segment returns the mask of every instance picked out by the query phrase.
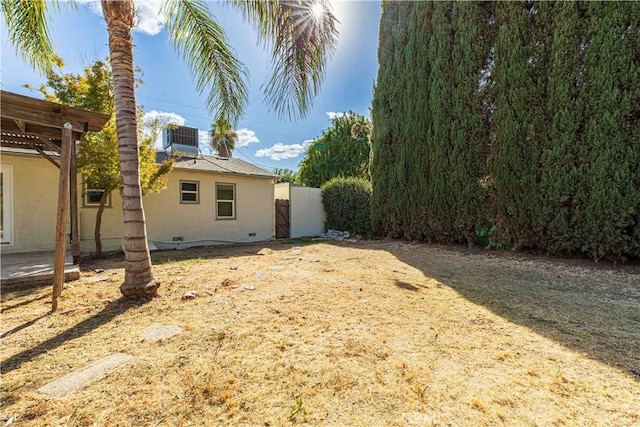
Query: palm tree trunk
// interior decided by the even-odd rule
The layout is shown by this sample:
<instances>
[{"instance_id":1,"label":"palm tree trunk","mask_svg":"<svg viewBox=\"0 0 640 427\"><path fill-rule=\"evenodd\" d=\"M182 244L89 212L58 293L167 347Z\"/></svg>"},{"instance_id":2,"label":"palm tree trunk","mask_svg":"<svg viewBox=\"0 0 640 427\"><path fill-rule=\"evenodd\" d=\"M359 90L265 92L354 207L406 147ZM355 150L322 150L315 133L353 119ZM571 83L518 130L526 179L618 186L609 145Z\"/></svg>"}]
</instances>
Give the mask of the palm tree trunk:
<instances>
[{"instance_id":1,"label":"palm tree trunk","mask_svg":"<svg viewBox=\"0 0 640 427\"><path fill-rule=\"evenodd\" d=\"M118 139L124 225L125 280L120 289L124 297L139 298L155 296L160 283L156 279L153 274L147 241L145 218L142 201L139 172L135 86L133 63L133 42L131 34L134 16L133 0L114 1L102 0L102 7L108 30L111 65L112 69L116 115L116 127Z\"/></svg>"}]
</instances>

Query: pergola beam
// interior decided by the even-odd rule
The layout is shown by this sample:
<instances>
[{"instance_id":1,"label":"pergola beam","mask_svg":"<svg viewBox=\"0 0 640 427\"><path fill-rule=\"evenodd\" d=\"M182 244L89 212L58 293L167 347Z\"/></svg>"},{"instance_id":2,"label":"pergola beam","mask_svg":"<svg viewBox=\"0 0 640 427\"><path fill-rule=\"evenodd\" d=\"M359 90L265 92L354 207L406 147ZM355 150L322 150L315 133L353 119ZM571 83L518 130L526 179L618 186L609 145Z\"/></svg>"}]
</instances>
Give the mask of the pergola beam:
<instances>
[{"instance_id":1,"label":"pergola beam","mask_svg":"<svg viewBox=\"0 0 640 427\"><path fill-rule=\"evenodd\" d=\"M38 140L42 142L45 145L50 148L50 149L59 153L61 152L61 147L58 146L52 142L47 139L43 137L38 137Z\"/></svg>"},{"instance_id":2,"label":"pergola beam","mask_svg":"<svg viewBox=\"0 0 640 427\"><path fill-rule=\"evenodd\" d=\"M22 129L18 126L15 120L6 118L4 100L3 98L2 113L2 128L3 138L8 140L10 136L18 139L26 137L41 137L47 139L60 140L61 129L57 127L50 127L34 123L24 123L24 128ZM77 139L81 139L83 132L74 132L74 137Z\"/></svg>"},{"instance_id":3,"label":"pergola beam","mask_svg":"<svg viewBox=\"0 0 640 427\"><path fill-rule=\"evenodd\" d=\"M46 153L38 146L32 144L31 147L35 150L42 156L51 163L59 169L60 167L60 165L51 157Z\"/></svg>"},{"instance_id":4,"label":"pergola beam","mask_svg":"<svg viewBox=\"0 0 640 427\"><path fill-rule=\"evenodd\" d=\"M25 129L25 125L23 120L15 120L15 122L19 129L24 133Z\"/></svg>"}]
</instances>

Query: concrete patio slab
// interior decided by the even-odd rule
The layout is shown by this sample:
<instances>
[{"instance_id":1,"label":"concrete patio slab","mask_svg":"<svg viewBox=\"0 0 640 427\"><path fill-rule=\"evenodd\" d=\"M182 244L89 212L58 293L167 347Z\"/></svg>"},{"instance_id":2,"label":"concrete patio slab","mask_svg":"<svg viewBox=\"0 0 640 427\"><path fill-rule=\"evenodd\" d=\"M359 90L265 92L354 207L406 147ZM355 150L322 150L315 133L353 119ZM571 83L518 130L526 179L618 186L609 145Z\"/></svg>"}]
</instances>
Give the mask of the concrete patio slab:
<instances>
[{"instance_id":1,"label":"concrete patio slab","mask_svg":"<svg viewBox=\"0 0 640 427\"><path fill-rule=\"evenodd\" d=\"M50 283L53 278L53 264L54 256L53 251L43 251L41 252L35 252L12 254L2 254L0 261L1 266L0 273L0 284L4 286L16 284L33 284L33 285ZM72 258L71 251L67 249L65 264L65 281L79 280L80 275L79 265L74 265Z\"/></svg>"}]
</instances>

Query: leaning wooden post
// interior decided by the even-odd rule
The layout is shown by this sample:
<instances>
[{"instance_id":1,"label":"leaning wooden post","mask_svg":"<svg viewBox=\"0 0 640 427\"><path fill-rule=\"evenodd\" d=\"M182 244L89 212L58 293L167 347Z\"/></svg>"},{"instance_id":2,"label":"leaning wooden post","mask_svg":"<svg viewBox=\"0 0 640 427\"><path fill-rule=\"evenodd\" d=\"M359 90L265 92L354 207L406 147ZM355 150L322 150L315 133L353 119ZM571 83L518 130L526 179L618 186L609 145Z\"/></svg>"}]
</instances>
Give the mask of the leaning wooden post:
<instances>
[{"instance_id":1,"label":"leaning wooden post","mask_svg":"<svg viewBox=\"0 0 640 427\"><path fill-rule=\"evenodd\" d=\"M52 312L56 311L58 303L58 298L61 294L63 287L65 275L66 226L67 214L67 209L69 205L69 182L72 135L72 127L70 123L65 123L62 132L60 170L58 200L54 260L53 286L52 303Z\"/></svg>"},{"instance_id":2,"label":"leaning wooden post","mask_svg":"<svg viewBox=\"0 0 640 427\"><path fill-rule=\"evenodd\" d=\"M71 160L70 167L69 189L70 199L71 221L71 247L73 259L73 264L75 265L79 264L80 253L79 232L78 204L77 185L77 158L76 147L77 141L73 139L70 145L70 156Z\"/></svg>"}]
</instances>

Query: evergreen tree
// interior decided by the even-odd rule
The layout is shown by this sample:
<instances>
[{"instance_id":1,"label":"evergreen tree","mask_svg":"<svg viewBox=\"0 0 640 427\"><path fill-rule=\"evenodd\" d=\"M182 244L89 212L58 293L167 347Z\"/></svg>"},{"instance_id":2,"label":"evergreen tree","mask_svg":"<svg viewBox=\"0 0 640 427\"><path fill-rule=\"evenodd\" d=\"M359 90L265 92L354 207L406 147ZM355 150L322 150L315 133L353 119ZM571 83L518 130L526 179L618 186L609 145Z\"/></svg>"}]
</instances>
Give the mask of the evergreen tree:
<instances>
[{"instance_id":1,"label":"evergreen tree","mask_svg":"<svg viewBox=\"0 0 640 427\"><path fill-rule=\"evenodd\" d=\"M638 46L640 14L638 4L621 2L603 3L592 2L588 4L587 38L584 47L584 63L585 71L581 77L581 95L585 108L584 134L579 153L580 166L577 194L579 207L574 214L573 223L578 239L582 244L579 249L596 260L608 254L617 258L624 254L639 254L638 225L640 206L639 166L640 162L640 142L638 131L640 124L640 87L640 62L638 58Z\"/></svg>"},{"instance_id":2,"label":"evergreen tree","mask_svg":"<svg viewBox=\"0 0 640 427\"><path fill-rule=\"evenodd\" d=\"M498 29L495 51L495 112L492 119L495 130L495 140L492 145L491 160L491 170L495 188L495 218L500 239L515 248L530 246L534 241L538 223L536 216L539 210L538 179L540 152L540 128L545 118L540 112L544 94L543 89L537 86L534 49L535 45L531 4L527 2L501 2L496 4L496 17Z\"/></svg>"},{"instance_id":3,"label":"evergreen tree","mask_svg":"<svg viewBox=\"0 0 640 427\"><path fill-rule=\"evenodd\" d=\"M517 2L383 2L379 47L379 67L372 108L373 126L371 172L373 188L372 211L374 230L383 235L441 242L472 242L476 229L495 229L492 239L515 248L530 247L556 252L585 253L592 257L640 255L640 64L640 7L634 2L599 3L563 2L539 2L528 0Z\"/></svg>"},{"instance_id":4,"label":"evergreen tree","mask_svg":"<svg viewBox=\"0 0 640 427\"><path fill-rule=\"evenodd\" d=\"M541 161L541 180L539 189L541 202L540 221L544 225L540 238L540 246L554 252L569 252L581 249L574 227L573 218L577 203L576 194L580 171L580 160L578 154L582 137L581 130L584 117L583 102L579 95L579 82L583 69L581 50L584 26L581 17L586 5L579 2L558 2L553 5L554 19L552 32L553 41L550 47L550 60L547 72L547 95L546 115L549 126L544 142L544 149Z\"/></svg>"},{"instance_id":5,"label":"evergreen tree","mask_svg":"<svg viewBox=\"0 0 640 427\"><path fill-rule=\"evenodd\" d=\"M492 43L491 33L488 28L493 7L491 3L463 2L455 2L452 11L452 26L455 32L451 50L452 60L451 70L452 96L450 128L450 140L443 143L450 145L449 160L452 170L446 186L450 199L450 206L449 214L452 219L452 237L454 241L466 241L470 246L475 242L475 228L487 228L488 202L486 192L481 183L486 173L486 156L488 148L488 129L489 123L483 103L481 83L486 84L482 79L483 68Z\"/></svg>"},{"instance_id":6,"label":"evergreen tree","mask_svg":"<svg viewBox=\"0 0 640 427\"><path fill-rule=\"evenodd\" d=\"M366 118L352 112L332 118L332 126L325 130L320 138L311 143L304 158L301 163L298 175L299 179L306 185L314 187L319 187L334 177L356 177L369 179L369 173L368 168L369 164L370 148L368 133L359 131L354 134L353 130L368 128L370 123Z\"/></svg>"}]
</instances>

